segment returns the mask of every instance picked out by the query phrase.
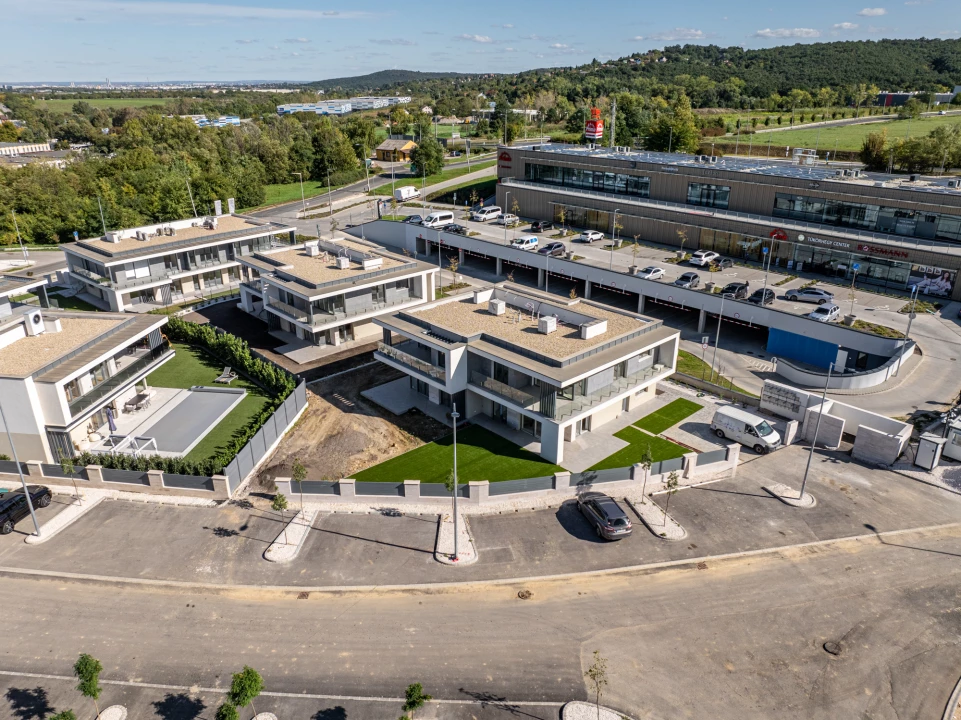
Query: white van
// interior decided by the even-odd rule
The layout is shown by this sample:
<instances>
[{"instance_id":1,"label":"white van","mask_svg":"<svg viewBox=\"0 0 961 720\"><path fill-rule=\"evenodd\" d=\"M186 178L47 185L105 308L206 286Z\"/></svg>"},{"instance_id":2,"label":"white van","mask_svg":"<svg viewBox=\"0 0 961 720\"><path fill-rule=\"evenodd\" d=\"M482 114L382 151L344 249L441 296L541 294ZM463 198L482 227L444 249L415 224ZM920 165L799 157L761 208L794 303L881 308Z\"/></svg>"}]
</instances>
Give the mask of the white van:
<instances>
[{"instance_id":1,"label":"white van","mask_svg":"<svg viewBox=\"0 0 961 720\"><path fill-rule=\"evenodd\" d=\"M502 210L499 206L491 206L487 207L482 207L476 210L471 213L471 219L475 221L485 222L493 219L497 217L501 214Z\"/></svg>"},{"instance_id":2,"label":"white van","mask_svg":"<svg viewBox=\"0 0 961 720\"><path fill-rule=\"evenodd\" d=\"M429 214L421 223L424 227L433 228L441 228L453 223L454 219L454 214L450 211L439 211Z\"/></svg>"},{"instance_id":3,"label":"white van","mask_svg":"<svg viewBox=\"0 0 961 720\"><path fill-rule=\"evenodd\" d=\"M717 409L711 423L711 428L719 438L732 440L752 448L760 455L776 449L781 446L781 437L765 419L729 405Z\"/></svg>"},{"instance_id":4,"label":"white van","mask_svg":"<svg viewBox=\"0 0 961 720\"><path fill-rule=\"evenodd\" d=\"M415 186L405 186L394 189L394 198L399 202L404 202L419 197L420 193Z\"/></svg>"}]
</instances>

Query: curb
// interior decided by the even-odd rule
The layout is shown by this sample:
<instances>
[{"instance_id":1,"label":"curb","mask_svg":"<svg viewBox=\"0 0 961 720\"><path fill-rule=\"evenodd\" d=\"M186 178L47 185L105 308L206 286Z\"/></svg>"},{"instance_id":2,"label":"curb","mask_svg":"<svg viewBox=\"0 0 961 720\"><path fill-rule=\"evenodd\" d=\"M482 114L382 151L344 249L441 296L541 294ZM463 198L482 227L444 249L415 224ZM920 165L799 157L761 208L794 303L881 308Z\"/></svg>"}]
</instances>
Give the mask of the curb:
<instances>
[{"instance_id":1,"label":"curb","mask_svg":"<svg viewBox=\"0 0 961 720\"><path fill-rule=\"evenodd\" d=\"M299 554L312 527L317 514L317 510L305 510L295 514L280 532L275 539L264 552L263 556L268 562L281 563L292 562Z\"/></svg>"},{"instance_id":2,"label":"curb","mask_svg":"<svg viewBox=\"0 0 961 720\"><path fill-rule=\"evenodd\" d=\"M572 720L583 717L600 718L600 720L633 720L630 716L602 705L598 708L592 703L581 701L571 701L563 705L561 712L561 720Z\"/></svg>"},{"instance_id":3,"label":"curb","mask_svg":"<svg viewBox=\"0 0 961 720\"><path fill-rule=\"evenodd\" d=\"M465 535L469 546L469 552L464 552L464 549L460 549L459 558L455 563L451 555L440 550L442 535L446 526L450 524L452 532L453 521L446 523L447 514L441 513L438 519L438 528L435 544L434 559L439 563L454 567L461 567L471 565L477 562L479 556L475 542L466 516L461 515L460 540L465 540Z\"/></svg>"},{"instance_id":4,"label":"curb","mask_svg":"<svg viewBox=\"0 0 961 720\"><path fill-rule=\"evenodd\" d=\"M105 494L92 497L88 497L85 504L81 506L76 505L72 505L50 520L41 527L39 536L35 535L29 535L25 538L24 542L31 545L41 544L55 537L63 530L68 527L81 518L98 505L106 498ZM59 525L54 525L59 518L64 514L70 512L72 508L79 508L79 511L71 518ZM52 525L55 526L48 531L47 528Z\"/></svg>"},{"instance_id":5,"label":"curb","mask_svg":"<svg viewBox=\"0 0 961 720\"><path fill-rule=\"evenodd\" d=\"M671 522L675 528L680 531L679 533L665 523L662 527L663 534L656 529L647 518L645 513L638 509L638 505L642 504L629 497L624 497L628 504L655 538L671 542L677 542L685 539L688 535L686 529L651 499L651 504L655 506L665 518Z\"/></svg>"},{"instance_id":6,"label":"curb","mask_svg":"<svg viewBox=\"0 0 961 720\"><path fill-rule=\"evenodd\" d=\"M953 720L955 716L955 712L961 700L961 680L960 678L949 699L942 717L942 720Z\"/></svg>"}]
</instances>

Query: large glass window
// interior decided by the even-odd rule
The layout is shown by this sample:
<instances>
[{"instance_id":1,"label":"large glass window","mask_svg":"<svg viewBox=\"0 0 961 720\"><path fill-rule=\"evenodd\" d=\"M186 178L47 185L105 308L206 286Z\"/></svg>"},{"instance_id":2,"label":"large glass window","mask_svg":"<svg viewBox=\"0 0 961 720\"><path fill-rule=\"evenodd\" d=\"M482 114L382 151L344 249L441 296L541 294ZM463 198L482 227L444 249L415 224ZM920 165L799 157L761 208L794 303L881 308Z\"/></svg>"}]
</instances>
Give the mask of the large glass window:
<instances>
[{"instance_id":1,"label":"large glass window","mask_svg":"<svg viewBox=\"0 0 961 720\"><path fill-rule=\"evenodd\" d=\"M646 198L650 196L650 178L620 173L594 171L577 168L566 168L536 164L526 164L525 169L525 179L532 182L569 187L587 189L614 194L629 195Z\"/></svg>"},{"instance_id":2,"label":"large glass window","mask_svg":"<svg viewBox=\"0 0 961 720\"><path fill-rule=\"evenodd\" d=\"M729 205L730 187L710 184L696 183L689 183L687 202L689 204L723 209L727 209Z\"/></svg>"}]
</instances>

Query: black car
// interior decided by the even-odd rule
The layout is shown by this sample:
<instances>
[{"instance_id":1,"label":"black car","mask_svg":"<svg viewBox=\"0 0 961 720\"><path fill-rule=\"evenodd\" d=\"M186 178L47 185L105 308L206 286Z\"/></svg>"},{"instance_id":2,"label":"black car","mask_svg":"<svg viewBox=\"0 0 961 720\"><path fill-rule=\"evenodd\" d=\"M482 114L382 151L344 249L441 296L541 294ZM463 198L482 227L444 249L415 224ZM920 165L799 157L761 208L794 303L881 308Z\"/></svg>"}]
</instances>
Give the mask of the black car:
<instances>
[{"instance_id":1,"label":"black car","mask_svg":"<svg viewBox=\"0 0 961 720\"><path fill-rule=\"evenodd\" d=\"M550 256L563 256L566 252L566 248L562 242L552 242L546 244L537 250L537 254L542 254Z\"/></svg>"},{"instance_id":2,"label":"black car","mask_svg":"<svg viewBox=\"0 0 961 720\"><path fill-rule=\"evenodd\" d=\"M772 304L775 298L775 292L770 289L758 289L752 293L748 299L749 302L761 305Z\"/></svg>"},{"instance_id":3,"label":"black car","mask_svg":"<svg viewBox=\"0 0 961 720\"><path fill-rule=\"evenodd\" d=\"M632 525L628 516L615 500L609 496L598 492L586 492L577 497L578 508L585 517L594 526L598 536L607 540L618 540L628 536L632 533Z\"/></svg>"},{"instance_id":4,"label":"black car","mask_svg":"<svg viewBox=\"0 0 961 720\"><path fill-rule=\"evenodd\" d=\"M735 299L745 299L748 295L749 287L749 283L730 283L724 287L721 292L725 295L732 294Z\"/></svg>"},{"instance_id":5,"label":"black car","mask_svg":"<svg viewBox=\"0 0 961 720\"><path fill-rule=\"evenodd\" d=\"M17 523L29 515L29 508L25 494L22 490L0 495L0 534L10 534ZM31 501L35 507L43 508L50 505L53 496L46 486L30 485L26 487L30 494Z\"/></svg>"},{"instance_id":6,"label":"black car","mask_svg":"<svg viewBox=\"0 0 961 720\"><path fill-rule=\"evenodd\" d=\"M462 225L454 223L446 225L441 229L446 232L467 236L469 233L469 229Z\"/></svg>"},{"instance_id":7,"label":"black car","mask_svg":"<svg viewBox=\"0 0 961 720\"><path fill-rule=\"evenodd\" d=\"M542 232L548 230L552 230L554 227L552 221L544 220L538 220L531 223L530 230L532 232Z\"/></svg>"},{"instance_id":8,"label":"black car","mask_svg":"<svg viewBox=\"0 0 961 720\"><path fill-rule=\"evenodd\" d=\"M420 215L409 215L401 222L412 224L421 224L423 221L423 217Z\"/></svg>"}]
</instances>

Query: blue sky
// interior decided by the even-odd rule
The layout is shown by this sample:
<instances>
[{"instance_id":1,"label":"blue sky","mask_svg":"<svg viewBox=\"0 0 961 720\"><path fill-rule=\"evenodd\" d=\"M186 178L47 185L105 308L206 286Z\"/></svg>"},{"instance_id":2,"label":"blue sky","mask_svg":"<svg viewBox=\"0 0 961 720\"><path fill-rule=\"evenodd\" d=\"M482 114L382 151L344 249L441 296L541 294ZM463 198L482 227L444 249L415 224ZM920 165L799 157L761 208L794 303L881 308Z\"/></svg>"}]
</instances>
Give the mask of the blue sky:
<instances>
[{"instance_id":1,"label":"blue sky","mask_svg":"<svg viewBox=\"0 0 961 720\"><path fill-rule=\"evenodd\" d=\"M782 0L743 0L735 4L704 0L556 2L491 0L485 3L379 0L230 0L202 2L151 0L0 0L2 16L17 22L4 33L0 55L0 82L116 80L311 80L367 73L388 68L472 72L509 72L538 67L580 64L673 44L705 43L752 48L836 40L961 36L961 0L867 0L877 5L849 0L811 0L787 3Z\"/></svg>"}]
</instances>

